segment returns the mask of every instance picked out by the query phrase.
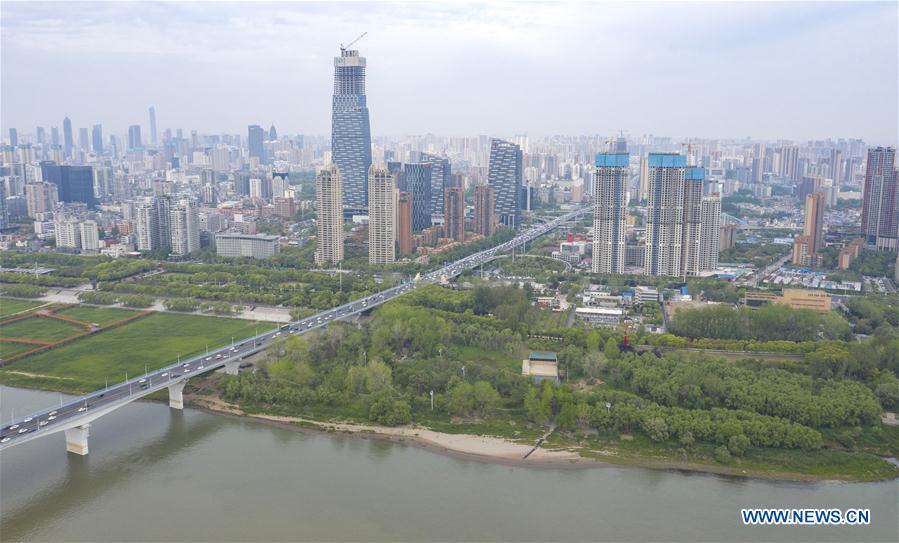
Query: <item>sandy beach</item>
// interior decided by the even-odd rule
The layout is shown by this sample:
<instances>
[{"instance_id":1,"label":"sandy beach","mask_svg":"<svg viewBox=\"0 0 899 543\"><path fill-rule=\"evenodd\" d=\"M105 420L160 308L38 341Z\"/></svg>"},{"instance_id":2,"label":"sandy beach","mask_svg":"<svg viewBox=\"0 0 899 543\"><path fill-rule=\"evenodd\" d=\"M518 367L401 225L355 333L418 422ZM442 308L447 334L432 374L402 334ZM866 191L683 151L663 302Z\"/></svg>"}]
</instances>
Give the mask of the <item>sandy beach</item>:
<instances>
[{"instance_id":1,"label":"sandy beach","mask_svg":"<svg viewBox=\"0 0 899 543\"><path fill-rule=\"evenodd\" d=\"M376 438L422 446L435 451L488 461L517 465L565 467L580 464L582 468L587 465L598 466L607 464L596 460L582 457L574 451L539 448L527 455L535 447L531 444L518 443L496 437L443 433L412 425L395 427L349 423L324 422L295 417L261 414L249 414L215 396L192 396L191 401L194 406L220 413L249 418L328 433L338 432L361 437Z\"/></svg>"}]
</instances>

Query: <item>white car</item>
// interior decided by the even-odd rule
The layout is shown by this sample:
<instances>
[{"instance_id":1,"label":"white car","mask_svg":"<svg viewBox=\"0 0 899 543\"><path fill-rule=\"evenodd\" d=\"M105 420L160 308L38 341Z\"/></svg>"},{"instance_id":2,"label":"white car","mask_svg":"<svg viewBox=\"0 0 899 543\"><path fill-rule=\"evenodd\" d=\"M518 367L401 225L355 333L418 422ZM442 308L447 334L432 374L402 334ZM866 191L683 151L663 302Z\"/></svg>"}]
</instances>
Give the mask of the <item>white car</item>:
<instances>
[{"instance_id":1,"label":"white car","mask_svg":"<svg viewBox=\"0 0 899 543\"><path fill-rule=\"evenodd\" d=\"M198 366L197 370L202 370L206 367L204 366L200 365L202 366Z\"/></svg>"},{"instance_id":2,"label":"white car","mask_svg":"<svg viewBox=\"0 0 899 543\"><path fill-rule=\"evenodd\" d=\"M139 380L139 383L144 383L148 380L144 378L143 378Z\"/></svg>"},{"instance_id":3,"label":"white car","mask_svg":"<svg viewBox=\"0 0 899 543\"><path fill-rule=\"evenodd\" d=\"M0 439L0 443L5 443L11 440L10 439L9 437L2 437L4 438Z\"/></svg>"},{"instance_id":4,"label":"white car","mask_svg":"<svg viewBox=\"0 0 899 543\"><path fill-rule=\"evenodd\" d=\"M205 359L207 361L208 361L212 359L212 356L210 356Z\"/></svg>"},{"instance_id":5,"label":"white car","mask_svg":"<svg viewBox=\"0 0 899 543\"><path fill-rule=\"evenodd\" d=\"M84 406L83 406L78 409L78 412L83 412L88 410L88 408Z\"/></svg>"},{"instance_id":6,"label":"white car","mask_svg":"<svg viewBox=\"0 0 899 543\"><path fill-rule=\"evenodd\" d=\"M9 430L15 430L20 427L19 426L18 424L14 424L8 427Z\"/></svg>"},{"instance_id":7,"label":"white car","mask_svg":"<svg viewBox=\"0 0 899 543\"><path fill-rule=\"evenodd\" d=\"M39 427L41 427L46 426L49 422L48 420L44 420L39 422Z\"/></svg>"},{"instance_id":8,"label":"white car","mask_svg":"<svg viewBox=\"0 0 899 543\"><path fill-rule=\"evenodd\" d=\"M49 413L50 416L56 415L57 413L57 411L55 410Z\"/></svg>"},{"instance_id":9,"label":"white car","mask_svg":"<svg viewBox=\"0 0 899 543\"><path fill-rule=\"evenodd\" d=\"M23 418L23 423L27 423L32 421L33 420L32 417L28 417L24 419Z\"/></svg>"},{"instance_id":10,"label":"white car","mask_svg":"<svg viewBox=\"0 0 899 543\"><path fill-rule=\"evenodd\" d=\"M28 428L22 428L17 432L20 434L28 432Z\"/></svg>"},{"instance_id":11,"label":"white car","mask_svg":"<svg viewBox=\"0 0 899 543\"><path fill-rule=\"evenodd\" d=\"M161 374L161 377L165 377L168 376L168 372L165 372Z\"/></svg>"},{"instance_id":12,"label":"white car","mask_svg":"<svg viewBox=\"0 0 899 543\"><path fill-rule=\"evenodd\" d=\"M57 417L54 415L50 415L47 420L50 421L55 420Z\"/></svg>"}]
</instances>

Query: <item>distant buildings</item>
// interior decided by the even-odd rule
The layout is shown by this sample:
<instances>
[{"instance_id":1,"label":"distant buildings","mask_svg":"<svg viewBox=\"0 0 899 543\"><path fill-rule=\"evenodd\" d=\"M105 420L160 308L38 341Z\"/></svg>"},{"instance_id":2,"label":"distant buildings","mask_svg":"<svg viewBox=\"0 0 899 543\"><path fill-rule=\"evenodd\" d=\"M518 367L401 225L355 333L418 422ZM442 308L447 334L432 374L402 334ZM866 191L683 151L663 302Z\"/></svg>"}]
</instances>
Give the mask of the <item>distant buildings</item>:
<instances>
[{"instance_id":1,"label":"distant buildings","mask_svg":"<svg viewBox=\"0 0 899 543\"><path fill-rule=\"evenodd\" d=\"M401 257L405 257L411 255L413 251L412 222L412 195L408 192L398 192L397 199L397 210L396 233L398 250Z\"/></svg>"},{"instance_id":2,"label":"distant buildings","mask_svg":"<svg viewBox=\"0 0 899 543\"><path fill-rule=\"evenodd\" d=\"M814 192L807 195L805 202L805 214L803 230L803 234L794 239L792 258L792 264L799 266L815 266L819 264L820 258L820 251L824 248L823 222L825 202L825 195L820 192Z\"/></svg>"},{"instance_id":3,"label":"distant buildings","mask_svg":"<svg viewBox=\"0 0 899 543\"><path fill-rule=\"evenodd\" d=\"M136 248L140 251L150 251L163 250L168 251L171 247L171 213L172 203L170 198L166 196L156 196L149 200L140 203L135 206L135 228Z\"/></svg>"},{"instance_id":4,"label":"distant buildings","mask_svg":"<svg viewBox=\"0 0 899 543\"><path fill-rule=\"evenodd\" d=\"M261 126L257 125L248 125L248 156L251 158L257 158L260 164L265 164L265 159L264 147L265 131Z\"/></svg>"},{"instance_id":5,"label":"distant buildings","mask_svg":"<svg viewBox=\"0 0 899 543\"><path fill-rule=\"evenodd\" d=\"M444 201L443 208L445 237L460 242L465 242L464 221L464 212L465 208L464 197L464 193L461 187L449 187L444 189Z\"/></svg>"},{"instance_id":6,"label":"distant buildings","mask_svg":"<svg viewBox=\"0 0 899 543\"><path fill-rule=\"evenodd\" d=\"M87 220L80 223L80 243L82 251L94 253L100 250L99 228L97 222L91 220Z\"/></svg>"},{"instance_id":7,"label":"distant buildings","mask_svg":"<svg viewBox=\"0 0 899 543\"><path fill-rule=\"evenodd\" d=\"M699 271L715 270L718 266L720 249L721 200L718 193L702 198L699 255Z\"/></svg>"},{"instance_id":8,"label":"distant buildings","mask_svg":"<svg viewBox=\"0 0 899 543\"><path fill-rule=\"evenodd\" d=\"M733 247L736 243L736 234L737 228L735 224L728 223L720 226L719 243L719 252L725 251Z\"/></svg>"},{"instance_id":9,"label":"distant buildings","mask_svg":"<svg viewBox=\"0 0 899 543\"><path fill-rule=\"evenodd\" d=\"M649 275L688 276L712 269L712 263L717 264L717 255L711 256L719 242L716 238L720 233L720 202L713 197L707 201L703 197L705 172L703 168L688 166L686 157L678 154L661 154L650 153L648 157L648 204L646 212L646 240L644 262L644 272Z\"/></svg>"},{"instance_id":10,"label":"distant buildings","mask_svg":"<svg viewBox=\"0 0 899 543\"><path fill-rule=\"evenodd\" d=\"M278 240L278 236L261 234L252 235L231 232L216 234L215 239L216 251L218 255L226 257L247 257L257 259L265 259L279 253L280 247Z\"/></svg>"},{"instance_id":11,"label":"distant buildings","mask_svg":"<svg viewBox=\"0 0 899 543\"><path fill-rule=\"evenodd\" d=\"M897 211L897 189L897 173L895 169L895 147L877 147L868 149L867 154L861 223L861 228L865 243L880 250L893 251L899 250L899 218Z\"/></svg>"},{"instance_id":12,"label":"distant buildings","mask_svg":"<svg viewBox=\"0 0 899 543\"><path fill-rule=\"evenodd\" d=\"M157 145L157 136L156 115L154 106L149 106L149 118L150 138L150 142L153 146Z\"/></svg>"},{"instance_id":13,"label":"distant buildings","mask_svg":"<svg viewBox=\"0 0 899 543\"><path fill-rule=\"evenodd\" d=\"M842 249L838 255L837 263L839 269L848 270L852 263L859 255L864 245L864 238L856 238Z\"/></svg>"},{"instance_id":14,"label":"distant buildings","mask_svg":"<svg viewBox=\"0 0 899 543\"><path fill-rule=\"evenodd\" d=\"M88 166L81 166L59 165L52 161L40 162L42 180L57 185L59 202L79 202L84 203L93 208L96 203L93 185L94 181L92 168Z\"/></svg>"},{"instance_id":15,"label":"distant buildings","mask_svg":"<svg viewBox=\"0 0 899 543\"><path fill-rule=\"evenodd\" d=\"M63 129L64 145L65 157L70 158L73 156L74 145L72 124L70 119L66 116L63 121ZM53 142L58 144L58 134L56 135L57 141Z\"/></svg>"},{"instance_id":16,"label":"distant buildings","mask_svg":"<svg viewBox=\"0 0 899 543\"><path fill-rule=\"evenodd\" d=\"M395 202L395 180L393 174L386 169L377 168L373 166L369 169L368 192L369 220L368 238L369 242L369 264L387 264L395 261L395 227L396 223Z\"/></svg>"},{"instance_id":17,"label":"distant buildings","mask_svg":"<svg viewBox=\"0 0 899 543\"><path fill-rule=\"evenodd\" d=\"M493 235L495 231L495 212L494 191L492 187L488 185L479 185L475 187L474 195L475 201L474 209L475 217L475 231L479 234L485 237L489 237Z\"/></svg>"},{"instance_id":18,"label":"distant buildings","mask_svg":"<svg viewBox=\"0 0 899 543\"><path fill-rule=\"evenodd\" d=\"M128 129L128 150L140 149L142 146L141 129L140 125L131 125Z\"/></svg>"},{"instance_id":19,"label":"distant buildings","mask_svg":"<svg viewBox=\"0 0 899 543\"><path fill-rule=\"evenodd\" d=\"M24 187L27 206L27 212L29 217L35 217L40 213L45 213L53 210L56 206L58 202L58 189L56 184L48 182L41 182L39 183L26 183Z\"/></svg>"},{"instance_id":20,"label":"distant buildings","mask_svg":"<svg viewBox=\"0 0 899 543\"><path fill-rule=\"evenodd\" d=\"M592 249L592 272L597 273L623 273L624 269L625 238L626 228L626 192L629 179L629 155L625 153L603 153L597 155L595 160L596 176L594 195L594 237Z\"/></svg>"},{"instance_id":21,"label":"distant buildings","mask_svg":"<svg viewBox=\"0 0 899 543\"><path fill-rule=\"evenodd\" d=\"M681 263L683 239L684 179L686 168L686 157L674 154L648 154L648 205L646 213L646 253L644 261L645 273L649 275L659 275L680 276L682 271Z\"/></svg>"},{"instance_id":22,"label":"distant buildings","mask_svg":"<svg viewBox=\"0 0 899 543\"><path fill-rule=\"evenodd\" d=\"M413 232L419 232L431 226L432 222L431 204L432 200L432 165L425 163L406 163L403 168L407 190L411 194L412 202L412 226Z\"/></svg>"},{"instance_id":23,"label":"distant buildings","mask_svg":"<svg viewBox=\"0 0 899 543\"><path fill-rule=\"evenodd\" d=\"M452 175L450 163L447 158L425 153L421 153L420 162L431 165L431 190L430 215L438 215L444 212L444 190L452 186Z\"/></svg>"},{"instance_id":24,"label":"distant buildings","mask_svg":"<svg viewBox=\"0 0 899 543\"><path fill-rule=\"evenodd\" d=\"M200 249L200 230L197 206L193 201L182 200L171 207L170 214L171 241L170 246L171 250L170 254L178 256L184 256Z\"/></svg>"},{"instance_id":25,"label":"distant buildings","mask_svg":"<svg viewBox=\"0 0 899 543\"><path fill-rule=\"evenodd\" d=\"M499 222L505 226L517 229L521 224L522 167L523 157L521 149L518 145L504 140L492 139L490 143L490 149L488 173L488 185L493 189L494 197L494 212L498 216Z\"/></svg>"},{"instance_id":26,"label":"distant buildings","mask_svg":"<svg viewBox=\"0 0 899 543\"><path fill-rule=\"evenodd\" d=\"M343 206L355 210L366 209L368 172L372 162L369 117L366 99L365 84L366 58L360 56L358 50L341 49L341 56L334 59L334 83L332 107L331 144L331 160L339 169L343 186Z\"/></svg>"},{"instance_id":27,"label":"distant buildings","mask_svg":"<svg viewBox=\"0 0 899 543\"><path fill-rule=\"evenodd\" d=\"M341 171L335 163L320 170L316 178L317 219L317 246L315 254L315 262L319 265L336 264L343 260L343 238L342 233L343 217L341 201L343 192Z\"/></svg>"}]
</instances>

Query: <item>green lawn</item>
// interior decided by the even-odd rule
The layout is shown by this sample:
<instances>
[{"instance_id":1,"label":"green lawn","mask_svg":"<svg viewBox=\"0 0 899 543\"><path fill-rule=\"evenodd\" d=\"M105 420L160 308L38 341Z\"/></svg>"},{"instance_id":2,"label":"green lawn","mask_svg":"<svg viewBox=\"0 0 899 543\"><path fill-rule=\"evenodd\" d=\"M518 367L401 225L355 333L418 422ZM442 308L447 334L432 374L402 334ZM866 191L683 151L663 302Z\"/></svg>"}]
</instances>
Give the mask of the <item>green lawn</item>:
<instances>
[{"instance_id":1,"label":"green lawn","mask_svg":"<svg viewBox=\"0 0 899 543\"><path fill-rule=\"evenodd\" d=\"M55 319L39 317L32 317L0 326L0 336L12 338L17 338L51 342L77 335L85 331L83 327Z\"/></svg>"},{"instance_id":2,"label":"green lawn","mask_svg":"<svg viewBox=\"0 0 899 543\"><path fill-rule=\"evenodd\" d=\"M102 331L73 343L19 360L0 370L0 383L9 385L51 389L74 393L91 391L103 387L107 377L112 381L121 381L127 371L130 377L144 372L145 366L152 370L171 364L180 356L184 358L203 352L208 344L210 348L229 344L232 336L237 340L253 335L256 330L257 322L247 320L166 313L157 313L108 331ZM258 323L260 331L276 327L271 323ZM13 372L20 372L39 375L35 377Z\"/></svg>"},{"instance_id":3,"label":"green lawn","mask_svg":"<svg viewBox=\"0 0 899 543\"><path fill-rule=\"evenodd\" d=\"M39 301L14 299L10 298L0 298L0 318L5 318L24 311L38 307L45 304L47 302Z\"/></svg>"},{"instance_id":4,"label":"green lawn","mask_svg":"<svg viewBox=\"0 0 899 543\"><path fill-rule=\"evenodd\" d=\"M56 312L56 314L84 322L105 326L124 319L134 316L138 312L122 309L106 308L102 308L87 306L75 306Z\"/></svg>"}]
</instances>

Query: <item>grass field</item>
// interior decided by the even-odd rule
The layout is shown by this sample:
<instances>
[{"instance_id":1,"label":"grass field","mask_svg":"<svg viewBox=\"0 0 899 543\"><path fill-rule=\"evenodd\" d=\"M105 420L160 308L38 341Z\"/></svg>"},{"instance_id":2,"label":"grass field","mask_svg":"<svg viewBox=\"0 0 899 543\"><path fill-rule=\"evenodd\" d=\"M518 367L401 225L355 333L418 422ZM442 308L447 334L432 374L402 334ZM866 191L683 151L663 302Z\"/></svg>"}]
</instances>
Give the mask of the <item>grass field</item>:
<instances>
[{"instance_id":1,"label":"grass field","mask_svg":"<svg viewBox=\"0 0 899 543\"><path fill-rule=\"evenodd\" d=\"M208 344L210 348L228 344L233 336L237 340L253 335L256 331L257 322L237 319L163 313L157 313L108 331L103 331L61 347L33 355L0 368L0 384L50 389L76 393L86 392L104 387L106 377L112 382L121 381L127 371L130 377L143 373L146 366L152 370L174 363L179 355L184 358L203 352ZM276 327L271 323L258 323L260 331Z\"/></svg>"},{"instance_id":2,"label":"grass field","mask_svg":"<svg viewBox=\"0 0 899 543\"><path fill-rule=\"evenodd\" d=\"M45 304L46 302L41 301L23 300L7 298L0 298L0 318L5 318L27 310L35 308Z\"/></svg>"},{"instance_id":3,"label":"grass field","mask_svg":"<svg viewBox=\"0 0 899 543\"><path fill-rule=\"evenodd\" d=\"M32 317L0 326L0 336L11 338L31 339L31 340L51 342L71 337L83 332L84 328L77 325L54 319L38 317Z\"/></svg>"},{"instance_id":4,"label":"grass field","mask_svg":"<svg viewBox=\"0 0 899 543\"><path fill-rule=\"evenodd\" d=\"M136 315L138 312L122 309L106 308L102 308L87 306L74 306L63 310L57 311L56 314L84 322L106 326L113 323Z\"/></svg>"},{"instance_id":5,"label":"grass field","mask_svg":"<svg viewBox=\"0 0 899 543\"><path fill-rule=\"evenodd\" d=\"M3 342L0 345L0 358L5 359L16 355L39 347L39 345L21 343Z\"/></svg>"}]
</instances>

